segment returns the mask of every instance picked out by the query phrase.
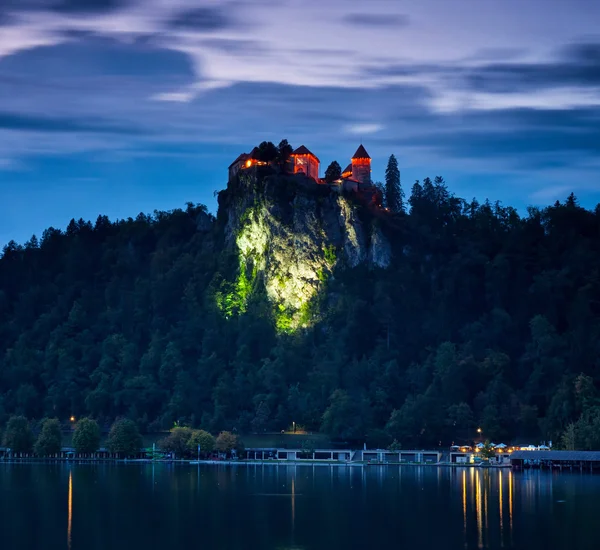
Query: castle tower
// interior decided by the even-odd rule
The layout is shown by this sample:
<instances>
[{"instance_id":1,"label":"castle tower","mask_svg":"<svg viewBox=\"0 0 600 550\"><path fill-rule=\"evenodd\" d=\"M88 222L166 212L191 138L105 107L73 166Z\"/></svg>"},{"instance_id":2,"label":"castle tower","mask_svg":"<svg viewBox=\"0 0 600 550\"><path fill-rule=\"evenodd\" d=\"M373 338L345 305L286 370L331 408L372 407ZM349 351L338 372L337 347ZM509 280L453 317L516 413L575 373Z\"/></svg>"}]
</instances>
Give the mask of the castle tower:
<instances>
[{"instance_id":1,"label":"castle tower","mask_svg":"<svg viewBox=\"0 0 600 550\"><path fill-rule=\"evenodd\" d=\"M319 178L319 169L320 161L314 154L303 145L295 150L291 155L294 162L294 173L303 173L307 176L317 181Z\"/></svg>"},{"instance_id":2,"label":"castle tower","mask_svg":"<svg viewBox=\"0 0 600 550\"><path fill-rule=\"evenodd\" d=\"M367 184L371 183L371 158L362 144L361 144L354 155L351 160L352 166L352 179L360 183Z\"/></svg>"}]
</instances>

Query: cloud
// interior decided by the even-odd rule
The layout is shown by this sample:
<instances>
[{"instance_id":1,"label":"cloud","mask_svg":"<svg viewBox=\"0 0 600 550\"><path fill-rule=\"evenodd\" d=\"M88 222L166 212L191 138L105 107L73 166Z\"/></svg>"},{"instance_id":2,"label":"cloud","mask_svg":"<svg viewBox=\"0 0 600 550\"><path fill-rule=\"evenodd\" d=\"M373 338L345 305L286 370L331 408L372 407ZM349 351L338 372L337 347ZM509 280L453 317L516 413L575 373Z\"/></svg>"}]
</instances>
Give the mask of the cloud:
<instances>
[{"instance_id":1,"label":"cloud","mask_svg":"<svg viewBox=\"0 0 600 550\"><path fill-rule=\"evenodd\" d=\"M14 159L8 158L4 158L0 157L0 171L9 171L22 170L24 167L21 162Z\"/></svg>"},{"instance_id":2,"label":"cloud","mask_svg":"<svg viewBox=\"0 0 600 550\"><path fill-rule=\"evenodd\" d=\"M351 13L343 17L343 21L353 26L370 28L371 27L379 28L384 27L396 28L409 26L410 20L409 16L404 14L394 14L358 13Z\"/></svg>"},{"instance_id":3,"label":"cloud","mask_svg":"<svg viewBox=\"0 0 600 550\"><path fill-rule=\"evenodd\" d=\"M20 130L42 132L78 132L112 134L136 135L141 132L134 128L121 125L114 122L90 119L79 118L77 119L65 117L49 117L33 116L25 114L18 114L11 112L0 112L0 130Z\"/></svg>"},{"instance_id":4,"label":"cloud","mask_svg":"<svg viewBox=\"0 0 600 550\"><path fill-rule=\"evenodd\" d=\"M432 63L397 62L384 60L359 66L360 76L378 85L399 84L419 84L428 90L428 106L438 112L450 113L472 110L507 110L521 108L549 110L570 109L600 105L600 43L578 43L568 45L554 52L552 57L543 61L518 60L514 58L517 53L506 50L505 54L511 61L489 61L489 55L474 56L459 61Z\"/></svg>"},{"instance_id":5,"label":"cloud","mask_svg":"<svg viewBox=\"0 0 600 550\"><path fill-rule=\"evenodd\" d=\"M14 21L14 17L9 13L8 12L4 12L0 10L0 27L7 25Z\"/></svg>"},{"instance_id":6,"label":"cloud","mask_svg":"<svg viewBox=\"0 0 600 550\"><path fill-rule=\"evenodd\" d=\"M214 31L228 29L235 27L237 23L231 14L233 8L224 6L207 6L197 8L179 13L169 21L169 26L174 28L201 31Z\"/></svg>"},{"instance_id":7,"label":"cloud","mask_svg":"<svg viewBox=\"0 0 600 550\"><path fill-rule=\"evenodd\" d=\"M567 46L560 51L555 59L544 62L520 62L488 64L468 71L466 75L466 81L469 88L479 91L498 94L520 92L532 92L550 88L585 87L600 87L600 44L594 43L581 43Z\"/></svg>"},{"instance_id":8,"label":"cloud","mask_svg":"<svg viewBox=\"0 0 600 550\"><path fill-rule=\"evenodd\" d=\"M15 19L0 32L0 147L3 159L29 159L48 154L61 158L75 153L95 159L129 159L169 148L168 155L192 158L216 145L236 154L265 139L304 142L326 160L347 158L356 148L360 135L374 159L397 152L402 163L477 172L537 177L541 170L584 167L591 174L590 159L598 157L600 114L597 74L598 44L572 44L543 58L546 42L538 48L538 36L506 46L506 40L483 33L485 29L472 21L464 26L459 45L451 21L441 26L432 0L424 0L407 15L375 11L400 9L396 1L367 7L376 13L364 13L364 0L270 2L266 5L238 0L234 5L205 0L194 10L195 0L45 1L45 11L29 9L21 15L19 0L11 0Z\"/></svg>"},{"instance_id":9,"label":"cloud","mask_svg":"<svg viewBox=\"0 0 600 550\"><path fill-rule=\"evenodd\" d=\"M573 187L568 185L557 185L555 186L545 187L534 192L529 195L530 199L537 203L547 204L557 200L562 200L573 191Z\"/></svg>"},{"instance_id":10,"label":"cloud","mask_svg":"<svg viewBox=\"0 0 600 550\"><path fill-rule=\"evenodd\" d=\"M346 132L355 135L359 135L359 136L372 134L381 131L384 127L380 124L370 124L359 124L347 125L345 128Z\"/></svg>"},{"instance_id":11,"label":"cloud","mask_svg":"<svg viewBox=\"0 0 600 550\"><path fill-rule=\"evenodd\" d=\"M220 38L216 37L214 38L201 39L201 44L206 47L226 54L245 56L252 56L265 55L270 51L265 41L245 39L238 39Z\"/></svg>"},{"instance_id":12,"label":"cloud","mask_svg":"<svg viewBox=\"0 0 600 550\"><path fill-rule=\"evenodd\" d=\"M106 81L113 77L122 77L126 82L139 77L176 78L186 78L191 82L194 78L194 70L188 57L182 53L169 50L152 44L124 43L101 37L80 35L76 41L71 41L48 47L33 48L5 58L0 58L0 75L27 78L41 85L52 83L63 87L74 81L79 85L80 79L97 78Z\"/></svg>"},{"instance_id":13,"label":"cloud","mask_svg":"<svg viewBox=\"0 0 600 550\"><path fill-rule=\"evenodd\" d=\"M128 0L58 0L50 3L51 9L58 12L71 13L87 13L106 12L111 11L129 4Z\"/></svg>"}]
</instances>

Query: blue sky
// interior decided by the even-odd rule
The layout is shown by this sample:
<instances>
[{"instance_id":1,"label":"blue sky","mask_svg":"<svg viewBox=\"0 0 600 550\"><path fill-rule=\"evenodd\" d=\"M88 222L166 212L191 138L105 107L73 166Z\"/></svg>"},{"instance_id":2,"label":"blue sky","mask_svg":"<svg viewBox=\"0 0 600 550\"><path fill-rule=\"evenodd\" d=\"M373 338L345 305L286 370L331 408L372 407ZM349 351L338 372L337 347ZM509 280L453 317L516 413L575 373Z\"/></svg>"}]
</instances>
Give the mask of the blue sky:
<instances>
[{"instance_id":1,"label":"blue sky","mask_svg":"<svg viewBox=\"0 0 600 550\"><path fill-rule=\"evenodd\" d=\"M308 145L322 160L322 172L332 159L345 165L361 140L373 158L373 179L382 179L386 161L391 152L398 157L405 187L426 176L444 175L451 191L466 198L499 200L523 210L529 204L542 206L575 192L584 206L593 207L600 199L600 3L595 0L359 0L0 0L0 246L11 239L22 242L50 225L63 228L72 217L92 220L104 213L113 219L200 202L215 210L214 191L226 186L226 168L234 157L265 139Z\"/></svg>"}]
</instances>

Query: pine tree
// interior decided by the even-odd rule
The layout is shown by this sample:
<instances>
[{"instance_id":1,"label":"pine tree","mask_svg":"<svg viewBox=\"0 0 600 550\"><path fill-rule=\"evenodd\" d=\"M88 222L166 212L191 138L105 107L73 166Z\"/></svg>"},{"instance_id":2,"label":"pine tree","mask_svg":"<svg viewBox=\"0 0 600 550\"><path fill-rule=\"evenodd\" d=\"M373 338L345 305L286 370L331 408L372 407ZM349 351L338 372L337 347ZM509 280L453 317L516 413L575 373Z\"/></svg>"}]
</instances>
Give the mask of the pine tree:
<instances>
[{"instance_id":1,"label":"pine tree","mask_svg":"<svg viewBox=\"0 0 600 550\"><path fill-rule=\"evenodd\" d=\"M396 157L392 154L389 159L385 174L385 202L388 209L396 213L404 210L404 195L400 181L400 173Z\"/></svg>"}]
</instances>

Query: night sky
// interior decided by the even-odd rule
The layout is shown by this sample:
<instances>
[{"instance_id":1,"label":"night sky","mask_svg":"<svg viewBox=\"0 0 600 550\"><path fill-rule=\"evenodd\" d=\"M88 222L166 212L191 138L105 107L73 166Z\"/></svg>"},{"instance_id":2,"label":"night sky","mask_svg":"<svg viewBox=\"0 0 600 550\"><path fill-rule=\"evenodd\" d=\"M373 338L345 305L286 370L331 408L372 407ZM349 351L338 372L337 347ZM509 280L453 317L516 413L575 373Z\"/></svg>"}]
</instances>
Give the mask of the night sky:
<instances>
[{"instance_id":1,"label":"night sky","mask_svg":"<svg viewBox=\"0 0 600 550\"><path fill-rule=\"evenodd\" d=\"M114 219L201 202L216 210L213 192L225 187L227 166L240 153L265 140L288 139L295 147L304 144L321 158L321 175L333 159L345 166L361 140L373 158L373 179L382 180L388 155L397 155L406 191L416 179L444 175L451 191L464 198L499 200L525 211L527 205L546 205L574 191L583 206L593 207L600 199L600 0L231 0L0 0L0 246L12 239L22 242L51 225L64 228L71 217L95 220L100 212Z\"/></svg>"}]
</instances>

